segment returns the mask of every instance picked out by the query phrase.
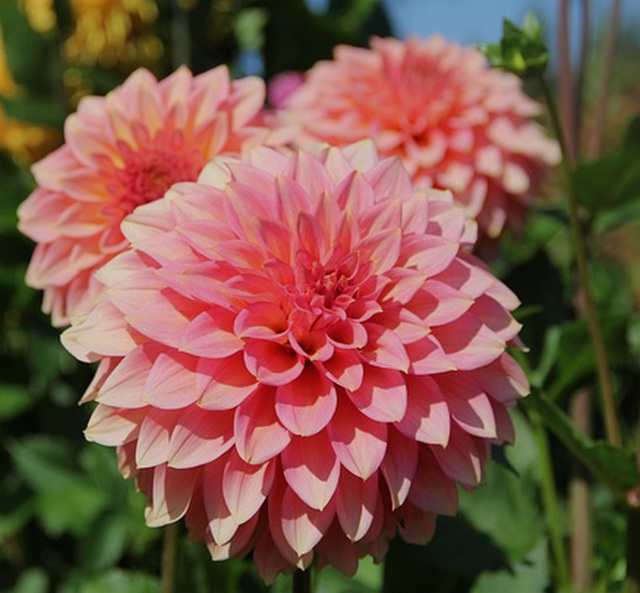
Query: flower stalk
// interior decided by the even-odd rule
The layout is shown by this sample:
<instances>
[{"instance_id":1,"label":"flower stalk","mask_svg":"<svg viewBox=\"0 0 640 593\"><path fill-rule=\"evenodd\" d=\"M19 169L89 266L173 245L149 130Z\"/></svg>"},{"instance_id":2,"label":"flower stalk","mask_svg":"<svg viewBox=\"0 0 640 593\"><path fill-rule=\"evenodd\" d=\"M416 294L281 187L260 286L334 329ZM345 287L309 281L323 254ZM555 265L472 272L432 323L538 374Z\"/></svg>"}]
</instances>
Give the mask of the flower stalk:
<instances>
[{"instance_id":1,"label":"flower stalk","mask_svg":"<svg viewBox=\"0 0 640 593\"><path fill-rule=\"evenodd\" d=\"M552 125L559 141L562 153L562 169L566 181L571 231L576 260L579 287L584 299L585 315L594 350L596 366L604 413L607 439L611 445L621 447L621 438L610 372L602 330L589 280L589 276L586 243L581 224L577 194L570 162L570 157L553 97L543 76L537 76L538 80L548 107Z\"/></svg>"},{"instance_id":2,"label":"flower stalk","mask_svg":"<svg viewBox=\"0 0 640 593\"><path fill-rule=\"evenodd\" d=\"M162 555L161 578L161 593L174 593L176 576L177 562L178 532L178 523L173 523L168 525L164 529L164 535Z\"/></svg>"},{"instance_id":3,"label":"flower stalk","mask_svg":"<svg viewBox=\"0 0 640 593\"><path fill-rule=\"evenodd\" d=\"M293 578L292 593L311 593L312 589L311 584L311 568L307 568L309 569L303 570L298 569L294 572Z\"/></svg>"},{"instance_id":4,"label":"flower stalk","mask_svg":"<svg viewBox=\"0 0 640 593\"><path fill-rule=\"evenodd\" d=\"M568 590L570 580L566 550L565 550L560 509L559 508L547 433L540 420L538 412L532 411L530 415L537 444L538 457L541 475L542 499L550 539L551 549L555 565L555 578L558 591Z\"/></svg>"}]
</instances>

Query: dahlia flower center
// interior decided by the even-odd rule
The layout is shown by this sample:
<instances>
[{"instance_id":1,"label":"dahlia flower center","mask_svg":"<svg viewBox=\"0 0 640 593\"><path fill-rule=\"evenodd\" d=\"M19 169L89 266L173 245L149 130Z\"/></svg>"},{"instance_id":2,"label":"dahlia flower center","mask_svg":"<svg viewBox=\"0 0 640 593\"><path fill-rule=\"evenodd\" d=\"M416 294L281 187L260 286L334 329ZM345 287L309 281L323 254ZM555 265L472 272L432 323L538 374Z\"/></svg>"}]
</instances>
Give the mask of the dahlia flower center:
<instances>
[{"instance_id":1,"label":"dahlia flower center","mask_svg":"<svg viewBox=\"0 0 640 593\"><path fill-rule=\"evenodd\" d=\"M325 264L317 260L309 262L308 254L299 258L299 275L302 281L299 286L300 292L304 300L312 309L318 307L327 312L337 313L341 317L345 316L341 312L358 298L359 288L362 280L368 276L368 266L360 265L357 254L352 254L341 257L335 257Z\"/></svg>"},{"instance_id":2,"label":"dahlia flower center","mask_svg":"<svg viewBox=\"0 0 640 593\"><path fill-rule=\"evenodd\" d=\"M156 145L144 147L138 150L132 150L128 145L122 152L124 167L116 172L119 188L117 193L119 204L126 215L138 206L161 198L164 194L174 183L184 181L195 181L204 165L204 160L200 152L186 147L184 139L181 135L173 138L171 142L164 142L159 137Z\"/></svg>"}]
</instances>

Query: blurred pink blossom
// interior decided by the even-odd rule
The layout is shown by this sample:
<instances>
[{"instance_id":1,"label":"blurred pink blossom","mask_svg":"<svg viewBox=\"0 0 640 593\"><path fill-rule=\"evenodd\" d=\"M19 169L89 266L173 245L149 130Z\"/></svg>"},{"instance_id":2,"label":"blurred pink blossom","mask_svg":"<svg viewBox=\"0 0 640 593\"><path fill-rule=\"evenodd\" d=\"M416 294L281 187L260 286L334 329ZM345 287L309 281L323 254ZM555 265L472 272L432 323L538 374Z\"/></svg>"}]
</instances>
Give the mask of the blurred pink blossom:
<instances>
[{"instance_id":1,"label":"blurred pink blossom","mask_svg":"<svg viewBox=\"0 0 640 593\"><path fill-rule=\"evenodd\" d=\"M496 238L506 225L516 230L520 228L547 167L559 162L559 149L555 142L547 138L532 118L540 114L540 106L523 93L519 79L508 73L489 69L481 53L474 48L463 48L436 35L425 40L412 38L405 42L393 39L373 38L370 50L342 45L336 48L333 61L318 62L307 74L306 80L288 100L283 121L300 125L296 145L304 147L321 140L340 147L363 138L372 138L381 154L400 156L415 183L421 187L432 187L451 190L456 200L465 206L468 216L477 220L482 236Z\"/></svg>"},{"instance_id":2,"label":"blurred pink blossom","mask_svg":"<svg viewBox=\"0 0 640 593\"><path fill-rule=\"evenodd\" d=\"M160 198L175 181L195 180L206 162L216 154L237 152L248 145L268 142L269 131L257 123L264 101L264 83L256 77L230 81L227 68L222 66L195 77L184 66L160 83L144 68L134 72L122 85L104 97L93 96L82 99L76 113L70 116L65 125L65 144L32 167L38 187L19 208L19 229L37 243L27 274L27 284L44 290L43 311L50 314L54 325L66 325L73 314L86 309L101 290L92 273L129 244L120 231L120 221L138 206Z\"/></svg>"}]
</instances>

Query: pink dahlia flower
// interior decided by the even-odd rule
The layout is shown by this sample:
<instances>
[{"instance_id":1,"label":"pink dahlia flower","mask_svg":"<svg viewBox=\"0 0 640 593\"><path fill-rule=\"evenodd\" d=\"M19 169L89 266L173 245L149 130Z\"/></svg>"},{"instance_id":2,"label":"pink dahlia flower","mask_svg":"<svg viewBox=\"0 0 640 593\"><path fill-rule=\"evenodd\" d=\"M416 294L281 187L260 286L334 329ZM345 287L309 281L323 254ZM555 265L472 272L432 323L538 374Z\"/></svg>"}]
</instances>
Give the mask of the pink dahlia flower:
<instances>
[{"instance_id":1,"label":"pink dahlia flower","mask_svg":"<svg viewBox=\"0 0 640 593\"><path fill-rule=\"evenodd\" d=\"M259 78L247 78L231 82L226 67L222 66L195 77L187 68L181 68L165 80L158 82L150 72L140 68L121 85L105 97L87 97L81 101L77 113L69 117L65 126L65 144L32 167L38 187L19 208L19 229L38 244L27 272L27 284L44 290L43 311L51 314L54 325L65 325L73 314L86 308L100 289L92 273L128 245L120 229L122 219L140 205L160 198L175 181L195 181L206 162L219 153L236 152L248 144L268 142L266 128L256 125L264 100L264 84Z\"/></svg>"},{"instance_id":2,"label":"pink dahlia flower","mask_svg":"<svg viewBox=\"0 0 640 593\"><path fill-rule=\"evenodd\" d=\"M400 155L415 184L451 190L457 200L465 206L469 216L476 219L483 237L496 238L507 224L517 230L541 181L546 167L559 161L559 149L530 118L540 114L540 107L523 93L518 79L511 74L489 69L482 55L474 48L463 48L438 36L425 40L412 38L405 42L392 39L373 38L370 50L340 45L335 49L335 60L319 62L307 74L306 81L287 100L283 121L300 125L297 144L303 147L320 140L339 146L370 137L382 155Z\"/></svg>"},{"instance_id":3,"label":"pink dahlia flower","mask_svg":"<svg viewBox=\"0 0 640 593\"><path fill-rule=\"evenodd\" d=\"M381 561L389 539L398 532L411 543L430 540L438 514L453 514L457 507L457 485L470 489L480 484L491 444L513 438L507 408L528 390L526 379L506 350L520 328L510 314L518 299L463 248L473 237L473 227L447 191L415 190L399 159L378 160L372 144L362 143L343 149L327 148L314 155L301 152L286 156L267 148L257 148L240 160L214 159L196 183L176 183L164 198L141 207L123 221L122 232L132 247L97 271L109 297L62 334L65 347L82 361L101 361L96 377L83 399L98 401L85 434L90 440L118 448L122 474L135 477L149 499L146 521L156 527L185 517L193 537L205 539L214 560L252 552L258 570L267 581L279 572L308 567L313 558L353 575L360 557L368 553Z\"/></svg>"}]
</instances>

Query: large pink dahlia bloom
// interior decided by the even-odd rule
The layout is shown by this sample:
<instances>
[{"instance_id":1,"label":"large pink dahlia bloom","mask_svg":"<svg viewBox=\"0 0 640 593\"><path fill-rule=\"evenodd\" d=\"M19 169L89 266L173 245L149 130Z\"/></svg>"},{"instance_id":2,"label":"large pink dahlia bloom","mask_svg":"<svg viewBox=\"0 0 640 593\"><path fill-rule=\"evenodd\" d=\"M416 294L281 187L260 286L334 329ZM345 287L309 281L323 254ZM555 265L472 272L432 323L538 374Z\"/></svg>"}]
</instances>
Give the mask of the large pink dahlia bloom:
<instances>
[{"instance_id":1,"label":"large pink dahlia bloom","mask_svg":"<svg viewBox=\"0 0 640 593\"><path fill-rule=\"evenodd\" d=\"M399 155L417 185L451 190L455 198L466 207L469 216L476 219L483 236L496 238L507 224L516 230L520 227L546 167L559 161L559 149L530 118L540 113L540 107L522 92L520 81L511 74L489 69L482 55L474 48L463 48L438 36L426 40L412 38L405 42L393 39L373 38L370 50L340 45L335 49L335 60L319 62L309 71L305 82L288 99L282 120L300 125L298 145L303 147L321 140L340 147L363 138L371 138L382 155Z\"/></svg>"},{"instance_id":2,"label":"large pink dahlia bloom","mask_svg":"<svg viewBox=\"0 0 640 593\"><path fill-rule=\"evenodd\" d=\"M457 484L470 489L480 484L491 444L513 438L507 407L528 391L526 379L506 350L520 328L509 313L518 303L516 297L463 248L474 233L463 212L444 191L414 189L399 159L379 160L370 142L343 149L327 148L314 155L301 152L287 156L259 147L240 160L214 159L196 183L176 183L163 199L140 207L123 221L122 230L131 247L97 271L109 297L63 333L63 344L80 360L102 362L83 400L98 400L85 435L97 443L118 447L122 473L135 477L149 499L146 521L154 527L185 517L193 535L205 540L215 560L253 551L254 562L265 579L316 560L352 574L365 553L381 559L397 530L409 542L427 542L433 534L436 516L457 511Z\"/></svg>"},{"instance_id":3,"label":"large pink dahlia bloom","mask_svg":"<svg viewBox=\"0 0 640 593\"><path fill-rule=\"evenodd\" d=\"M120 231L121 220L139 205L158 199L176 181L195 181L203 167L215 154L239 151L244 145L268 142L268 131L257 124L265 93L263 82L256 77L230 81L227 68L222 66L195 77L184 66L160 83L145 69L136 70L122 85L104 97L88 97L82 100L76 113L69 117L65 126L65 144L32 167L38 187L19 208L19 229L37 243L27 274L27 284L44 290L43 311L51 314L54 325L65 325L73 314L86 308L100 289L93 275L94 270L125 248L128 242Z\"/></svg>"}]
</instances>

